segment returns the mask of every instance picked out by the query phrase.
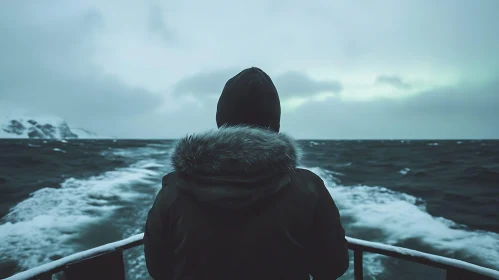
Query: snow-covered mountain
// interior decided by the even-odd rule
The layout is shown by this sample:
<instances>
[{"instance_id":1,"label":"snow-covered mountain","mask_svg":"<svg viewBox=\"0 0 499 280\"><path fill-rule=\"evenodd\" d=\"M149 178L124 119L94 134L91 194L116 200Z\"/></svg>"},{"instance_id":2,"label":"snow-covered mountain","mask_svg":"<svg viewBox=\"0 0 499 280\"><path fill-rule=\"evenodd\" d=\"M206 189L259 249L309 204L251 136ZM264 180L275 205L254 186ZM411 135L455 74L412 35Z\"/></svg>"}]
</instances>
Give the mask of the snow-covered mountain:
<instances>
[{"instance_id":1,"label":"snow-covered mountain","mask_svg":"<svg viewBox=\"0 0 499 280\"><path fill-rule=\"evenodd\" d=\"M109 137L103 137L84 129L78 128L70 128L66 122L60 118L54 117L46 118L48 117L18 117L14 118L10 117L6 117L3 121L0 121L0 138L20 138L43 139L86 139L107 138Z\"/></svg>"}]
</instances>

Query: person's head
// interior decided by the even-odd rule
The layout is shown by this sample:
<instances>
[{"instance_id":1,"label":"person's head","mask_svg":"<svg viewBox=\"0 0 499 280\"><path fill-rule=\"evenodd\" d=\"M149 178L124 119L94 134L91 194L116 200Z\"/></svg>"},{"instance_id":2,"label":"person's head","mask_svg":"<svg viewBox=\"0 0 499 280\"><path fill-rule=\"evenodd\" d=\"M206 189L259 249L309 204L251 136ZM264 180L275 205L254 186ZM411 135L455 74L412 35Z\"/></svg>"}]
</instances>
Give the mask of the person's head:
<instances>
[{"instance_id":1,"label":"person's head","mask_svg":"<svg viewBox=\"0 0 499 280\"><path fill-rule=\"evenodd\" d=\"M277 90L269 76L259 68L253 67L242 71L227 81L218 102L217 108L216 119L218 127L227 126L244 125L265 128L279 133L281 112L279 96Z\"/></svg>"}]
</instances>

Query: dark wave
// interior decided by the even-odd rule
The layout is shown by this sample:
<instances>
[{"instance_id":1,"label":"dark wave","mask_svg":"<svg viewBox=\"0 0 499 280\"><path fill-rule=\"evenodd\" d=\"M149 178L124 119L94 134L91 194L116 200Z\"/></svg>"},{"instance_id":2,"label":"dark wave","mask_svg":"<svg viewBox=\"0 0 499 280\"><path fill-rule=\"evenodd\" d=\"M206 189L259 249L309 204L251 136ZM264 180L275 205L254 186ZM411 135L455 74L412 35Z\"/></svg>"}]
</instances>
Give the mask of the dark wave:
<instances>
[{"instance_id":1,"label":"dark wave","mask_svg":"<svg viewBox=\"0 0 499 280\"><path fill-rule=\"evenodd\" d=\"M473 166L463 170L462 174L459 178L463 180L466 180L478 183L499 183L499 172L480 166Z\"/></svg>"},{"instance_id":2,"label":"dark wave","mask_svg":"<svg viewBox=\"0 0 499 280\"><path fill-rule=\"evenodd\" d=\"M428 176L430 175L430 172L424 171L413 171L415 172L411 172L410 171L409 176L417 177L421 177Z\"/></svg>"},{"instance_id":3,"label":"dark wave","mask_svg":"<svg viewBox=\"0 0 499 280\"><path fill-rule=\"evenodd\" d=\"M45 187L57 188L68 178L86 178L98 175L103 172L130 165L130 159L111 154L103 154L103 151L111 151L116 148L132 148L144 146L144 144L136 141L121 141L115 142L108 140L95 141L83 140L74 140L66 142L57 141L33 140L0 140L0 194L0 204L5 206L0 208L0 217L4 216L9 208L28 197L30 193Z\"/></svg>"},{"instance_id":4,"label":"dark wave","mask_svg":"<svg viewBox=\"0 0 499 280\"><path fill-rule=\"evenodd\" d=\"M451 165L455 163L454 161L450 160L439 160L437 164L440 165Z\"/></svg>"},{"instance_id":5,"label":"dark wave","mask_svg":"<svg viewBox=\"0 0 499 280\"><path fill-rule=\"evenodd\" d=\"M497 185L499 181L499 141L488 141L485 146L479 141L436 141L328 141L320 140L321 145L309 146L309 141L300 142L305 154L301 165L329 170L333 176L342 181L333 181L337 185L367 190L372 187L378 187L401 194L408 194L417 199L413 203L434 217L443 217L465 226L467 230L482 230L499 232L499 215L497 211L499 192ZM9 208L28 197L33 192L42 188L57 188L69 178L86 180L90 177L122 167L127 167L139 161L153 158L161 162L167 161L167 154L157 152L170 149L172 141L82 140L64 142L58 141L28 140L0 140L0 218L9 212ZM119 219L140 222L137 231L143 228L143 217L133 216L141 211L128 212L124 207L125 213L120 213L117 220L102 226L115 226L119 237L129 235L120 227ZM116 205L120 204L115 193L101 194L97 192L89 197L94 200L93 205L98 206L107 201ZM425 243L419 238L413 240L407 239L405 244L426 251ZM151 203L139 197L133 202L145 212ZM147 184L132 186L139 193L152 191L151 186ZM375 239L379 237L374 229L365 227L367 239ZM349 219L348 214L341 216L347 230L354 221ZM10 275L9 268L0 264L0 275ZM103 242L101 233L106 231L99 226L95 239ZM355 232L351 231L346 234L359 234L363 227L357 227ZM94 209L88 209L88 215L97 215ZM372 196L383 196L383 192L372 192ZM381 201L372 208L385 206ZM157 177L157 185L161 184L161 176ZM160 167L150 166L149 170L156 170ZM438 147L427 144L439 142ZM430 246L437 253L443 252ZM60 258L56 253L52 259Z\"/></svg>"}]
</instances>

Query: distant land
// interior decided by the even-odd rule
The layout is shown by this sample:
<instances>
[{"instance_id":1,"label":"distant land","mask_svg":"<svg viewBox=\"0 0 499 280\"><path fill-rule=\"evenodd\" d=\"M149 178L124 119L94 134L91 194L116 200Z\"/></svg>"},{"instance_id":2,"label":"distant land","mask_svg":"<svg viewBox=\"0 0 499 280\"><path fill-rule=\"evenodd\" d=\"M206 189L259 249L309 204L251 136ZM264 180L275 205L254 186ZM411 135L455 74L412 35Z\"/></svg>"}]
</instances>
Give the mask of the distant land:
<instances>
[{"instance_id":1,"label":"distant land","mask_svg":"<svg viewBox=\"0 0 499 280\"><path fill-rule=\"evenodd\" d=\"M5 117L4 120L0 121L0 139L10 138L11 139L111 139L114 137L108 137L102 136L88 130L81 128L74 128L69 126L63 119L55 117L35 117L24 116L20 117Z\"/></svg>"}]
</instances>

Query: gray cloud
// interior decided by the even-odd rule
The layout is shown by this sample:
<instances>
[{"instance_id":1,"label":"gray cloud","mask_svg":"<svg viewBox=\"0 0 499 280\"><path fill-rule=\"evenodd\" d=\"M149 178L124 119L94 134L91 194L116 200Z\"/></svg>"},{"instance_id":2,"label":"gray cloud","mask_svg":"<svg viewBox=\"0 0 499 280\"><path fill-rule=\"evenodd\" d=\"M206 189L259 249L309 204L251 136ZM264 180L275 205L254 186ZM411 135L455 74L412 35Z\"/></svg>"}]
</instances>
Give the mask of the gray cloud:
<instances>
[{"instance_id":1,"label":"gray cloud","mask_svg":"<svg viewBox=\"0 0 499 280\"><path fill-rule=\"evenodd\" d=\"M499 78L494 81L482 86L467 86L439 88L424 92L416 96L402 100L381 99L376 101L366 102L346 102L335 97L319 103L309 103L289 114L283 115L282 120L282 128L299 138L310 138L310 134L320 138L361 139L370 138L395 139L402 138L406 139L461 138L490 138L499 138L499 127L497 123L499 116Z\"/></svg>"},{"instance_id":2,"label":"gray cloud","mask_svg":"<svg viewBox=\"0 0 499 280\"><path fill-rule=\"evenodd\" d=\"M498 134L496 110L498 86L489 80L499 64L498 1L492 0L456 4L451 0L433 1L429 0L409 1L387 0L381 8L376 1L366 0L360 5L335 1L290 2L283 6L263 0L241 9L240 5L217 0L192 2L172 1L162 5L149 2L97 1L74 2L51 0L42 2L20 0L1 2L0 7L0 106L7 103L21 106L35 112L56 114L79 126L107 134L125 137L178 137L185 133L214 127L215 99L203 98L219 95L226 81L244 66L259 65L271 75L282 97L313 95L323 91L341 93L343 79L346 92L362 95L361 89L371 90L364 80L375 78L377 73L391 73L392 76L379 76L373 88L381 83L392 87L394 91L415 90L420 86L399 77L419 77L426 88L436 85L449 84L404 100L381 99L365 102L347 102L337 98L307 103L295 111L287 111L283 116L283 128L300 137L380 138L485 137ZM317 80L303 73L333 73L330 80ZM204 102L182 104L184 95L192 95ZM173 97L157 95L153 90L173 91ZM217 71L205 71L186 77L190 73L205 69L226 69ZM373 90L373 98L384 93ZM259 21L254 21L254 14L259 14Z\"/></svg>"},{"instance_id":3,"label":"gray cloud","mask_svg":"<svg viewBox=\"0 0 499 280\"><path fill-rule=\"evenodd\" d=\"M75 124L93 129L104 133L117 122L122 122L155 108L162 101L158 96L144 89L130 87L116 78L105 74L91 62L94 49L94 35L105 23L101 14L96 10L74 13L69 9L69 14L63 17L49 14L50 7L27 10L20 4L11 4L3 8L1 14L0 30L2 63L0 65L0 101L18 104L32 112L58 115ZM57 4L64 6L62 2Z\"/></svg>"},{"instance_id":4,"label":"gray cloud","mask_svg":"<svg viewBox=\"0 0 499 280\"><path fill-rule=\"evenodd\" d=\"M343 89L341 83L336 81L324 81L314 80L304 73L296 72L288 72L274 77L273 80L281 96L306 96L326 91L336 93L340 92ZM211 94L220 94L227 81L241 70L229 69L207 72L202 72L183 79L177 82L173 88L173 92L177 95L186 94L191 94L199 96L205 96Z\"/></svg>"},{"instance_id":5,"label":"gray cloud","mask_svg":"<svg viewBox=\"0 0 499 280\"><path fill-rule=\"evenodd\" d=\"M499 77L486 84L473 84L459 83L453 86L435 88L404 99L381 99L363 102L346 101L334 97L321 102L310 102L291 112L282 115L282 130L298 138L374 139L395 139L402 138L406 139L461 138L499 138L499 127L497 123L499 115ZM191 116L194 110L184 110L175 116L179 126L171 129L172 134L178 135L178 131L189 131L191 123L196 123L196 119L201 120L209 127L214 127L216 101L205 102L205 107L199 111L198 117ZM234 73L228 71L225 75L216 76L215 88L219 93L224 81ZM212 75L204 75L198 88L202 92L203 86L209 87ZM402 79L385 79L396 84L400 81L404 84ZM184 85L189 85L193 80L186 80ZM276 76L275 81L280 80Z\"/></svg>"},{"instance_id":6,"label":"gray cloud","mask_svg":"<svg viewBox=\"0 0 499 280\"><path fill-rule=\"evenodd\" d=\"M342 90L342 84L337 81L323 81L315 80L311 78L307 75L302 73L296 72L289 72L282 75L276 77L274 81L279 91L287 96L305 96L322 92L328 92L337 93Z\"/></svg>"},{"instance_id":7,"label":"gray cloud","mask_svg":"<svg viewBox=\"0 0 499 280\"><path fill-rule=\"evenodd\" d=\"M289 113L283 113L281 120L281 130L299 139L435 139L466 139L470 138L479 139L499 139L499 127L497 123L499 116L499 77L492 82L480 86L462 85L454 87L436 88L402 100L382 99L365 102L344 101L339 98L333 97L321 102L309 102ZM190 105L179 111L165 114L161 116L136 118L130 121L130 125L139 126L145 118L151 126L164 128L152 136L159 137L178 138L186 134L205 130L216 127L215 118L216 100L204 102L204 106ZM175 119L175 125L164 125L170 119ZM147 133L147 127L141 127L139 132Z\"/></svg>"},{"instance_id":8,"label":"gray cloud","mask_svg":"<svg viewBox=\"0 0 499 280\"><path fill-rule=\"evenodd\" d=\"M488 124L494 124L491 128L490 133L494 133L499 135L499 125L496 123L499 118L499 84L499 78L496 79L486 84L477 86L464 85L460 86L440 88L424 92L401 104L396 108L399 110L394 113L407 114L415 116L425 116L432 117L437 121L449 121L455 123L455 129L461 129L473 125L481 126ZM462 122L455 122L455 120L462 120Z\"/></svg>"},{"instance_id":9,"label":"gray cloud","mask_svg":"<svg viewBox=\"0 0 499 280\"><path fill-rule=\"evenodd\" d=\"M398 76L390 76L382 75L377 77L376 82L378 84L384 84L389 85L395 88L400 89L410 89L412 86L410 84L406 83Z\"/></svg>"},{"instance_id":10,"label":"gray cloud","mask_svg":"<svg viewBox=\"0 0 499 280\"><path fill-rule=\"evenodd\" d=\"M182 79L175 83L173 87L173 92L175 95L190 94L202 97L211 94L220 94L228 79L229 79L239 72L233 69L224 69L222 70L205 72L201 72L187 77Z\"/></svg>"},{"instance_id":11,"label":"gray cloud","mask_svg":"<svg viewBox=\"0 0 499 280\"><path fill-rule=\"evenodd\" d=\"M162 7L158 5L152 5L149 9L148 22L149 20L149 28L152 32L157 34L164 40L171 43L174 39L174 34L172 30L168 27L165 21Z\"/></svg>"}]
</instances>

